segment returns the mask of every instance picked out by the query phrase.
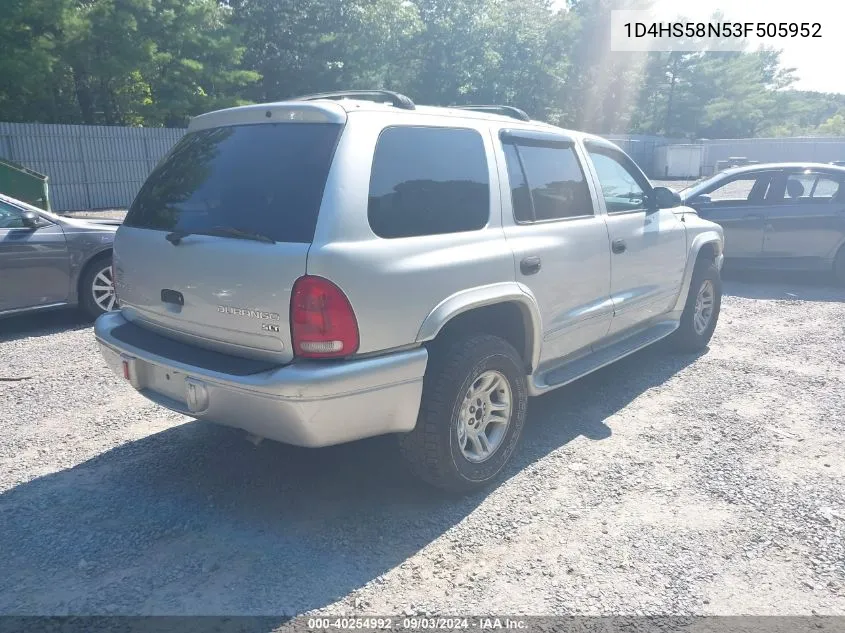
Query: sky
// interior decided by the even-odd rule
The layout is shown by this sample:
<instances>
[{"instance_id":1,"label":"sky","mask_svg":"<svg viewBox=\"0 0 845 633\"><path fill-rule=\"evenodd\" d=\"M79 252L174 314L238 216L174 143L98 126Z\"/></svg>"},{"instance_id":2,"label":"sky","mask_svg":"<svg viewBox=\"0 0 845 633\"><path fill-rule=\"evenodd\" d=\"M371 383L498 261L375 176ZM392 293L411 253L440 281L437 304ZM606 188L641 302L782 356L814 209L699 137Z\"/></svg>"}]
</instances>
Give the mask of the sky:
<instances>
[{"instance_id":1,"label":"sky","mask_svg":"<svg viewBox=\"0 0 845 633\"><path fill-rule=\"evenodd\" d=\"M767 42L771 47L782 50L781 61L783 66L795 68L795 75L798 79L792 87L796 89L845 93L845 4L845 0L655 0L654 12L661 20L666 21L681 15L692 21L709 18L715 11L721 11L727 21L752 22L808 22L821 24L821 38L806 39L800 38L790 38ZM761 42L750 39L750 49L758 47ZM565 0L555 0L554 5L561 6L565 5Z\"/></svg>"}]
</instances>

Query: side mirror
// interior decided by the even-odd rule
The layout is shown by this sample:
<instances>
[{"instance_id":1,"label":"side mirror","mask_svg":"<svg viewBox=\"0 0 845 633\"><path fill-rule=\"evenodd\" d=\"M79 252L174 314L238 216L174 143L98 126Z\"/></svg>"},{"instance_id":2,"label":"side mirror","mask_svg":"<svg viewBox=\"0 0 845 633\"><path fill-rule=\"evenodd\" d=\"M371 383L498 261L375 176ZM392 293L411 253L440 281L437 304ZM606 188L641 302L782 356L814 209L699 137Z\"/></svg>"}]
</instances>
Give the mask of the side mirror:
<instances>
[{"instance_id":1,"label":"side mirror","mask_svg":"<svg viewBox=\"0 0 845 633\"><path fill-rule=\"evenodd\" d=\"M674 208L682 205L682 201L680 195L673 190L665 187L655 187L653 190L653 196L654 206L658 209Z\"/></svg>"},{"instance_id":2,"label":"side mirror","mask_svg":"<svg viewBox=\"0 0 845 633\"><path fill-rule=\"evenodd\" d=\"M32 211L24 211L21 216L22 222L25 228L35 229L39 227L41 223L39 215Z\"/></svg>"}]
</instances>

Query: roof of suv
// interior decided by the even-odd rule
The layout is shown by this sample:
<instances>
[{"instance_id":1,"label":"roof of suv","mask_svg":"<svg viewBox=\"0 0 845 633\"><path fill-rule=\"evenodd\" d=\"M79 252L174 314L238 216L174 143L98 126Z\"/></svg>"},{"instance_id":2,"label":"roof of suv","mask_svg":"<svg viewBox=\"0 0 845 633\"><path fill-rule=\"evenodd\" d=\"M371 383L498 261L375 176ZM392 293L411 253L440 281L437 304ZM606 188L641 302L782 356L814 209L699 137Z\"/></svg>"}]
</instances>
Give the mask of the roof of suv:
<instances>
[{"instance_id":1,"label":"roof of suv","mask_svg":"<svg viewBox=\"0 0 845 633\"><path fill-rule=\"evenodd\" d=\"M241 122L259 122L272 117L272 109L302 112L306 120L321 120L325 122L342 122L347 114L355 112L389 112L394 114L423 115L494 122L517 126L526 126L609 143L606 139L593 135L563 128L544 122L535 120L525 121L499 114L439 106L416 105L414 109L398 108L392 105L369 100L348 98L328 99L302 101L291 100L235 107L200 115L191 120L189 130L235 124Z\"/></svg>"}]
</instances>

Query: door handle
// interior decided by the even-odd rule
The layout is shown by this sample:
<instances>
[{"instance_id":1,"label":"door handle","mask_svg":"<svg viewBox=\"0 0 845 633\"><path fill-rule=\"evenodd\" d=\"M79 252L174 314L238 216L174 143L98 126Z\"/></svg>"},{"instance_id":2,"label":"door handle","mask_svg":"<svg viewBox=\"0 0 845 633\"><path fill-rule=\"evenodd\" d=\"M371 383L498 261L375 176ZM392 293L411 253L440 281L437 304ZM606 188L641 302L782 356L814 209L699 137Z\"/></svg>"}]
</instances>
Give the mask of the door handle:
<instances>
[{"instance_id":1,"label":"door handle","mask_svg":"<svg viewBox=\"0 0 845 633\"><path fill-rule=\"evenodd\" d=\"M770 223L769 223L764 226L764 232L774 232L774 228L772 224Z\"/></svg>"},{"instance_id":2,"label":"door handle","mask_svg":"<svg viewBox=\"0 0 845 633\"><path fill-rule=\"evenodd\" d=\"M539 272L541 268L541 259L536 256L530 256L522 259L520 263L520 270L525 275L530 275Z\"/></svg>"},{"instance_id":3,"label":"door handle","mask_svg":"<svg viewBox=\"0 0 845 633\"><path fill-rule=\"evenodd\" d=\"M617 239L612 241L611 245L613 254L620 254L626 251L627 246L625 241L622 239Z\"/></svg>"},{"instance_id":4,"label":"door handle","mask_svg":"<svg viewBox=\"0 0 845 633\"><path fill-rule=\"evenodd\" d=\"M763 220L764 216L760 214L748 214L744 216L741 218L744 220Z\"/></svg>"},{"instance_id":5,"label":"door handle","mask_svg":"<svg viewBox=\"0 0 845 633\"><path fill-rule=\"evenodd\" d=\"M181 292L176 291L171 289L162 289L160 296L162 302L176 305L180 306L184 306L184 297Z\"/></svg>"}]
</instances>

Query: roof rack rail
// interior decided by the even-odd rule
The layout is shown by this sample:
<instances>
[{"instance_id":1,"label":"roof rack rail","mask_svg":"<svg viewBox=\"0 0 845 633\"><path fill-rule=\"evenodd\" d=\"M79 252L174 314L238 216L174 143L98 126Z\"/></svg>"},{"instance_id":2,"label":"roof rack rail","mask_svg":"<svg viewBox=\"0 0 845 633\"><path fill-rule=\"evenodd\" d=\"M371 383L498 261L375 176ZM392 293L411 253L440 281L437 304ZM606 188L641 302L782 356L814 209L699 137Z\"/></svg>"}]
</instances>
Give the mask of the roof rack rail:
<instances>
[{"instance_id":1,"label":"roof rack rail","mask_svg":"<svg viewBox=\"0 0 845 633\"><path fill-rule=\"evenodd\" d=\"M415 103L407 96L392 91L382 90L349 90L347 91L336 91L299 96L288 100L293 101L309 101L321 99L345 99L343 98L369 100L379 102L389 102L395 107L407 110L415 110Z\"/></svg>"},{"instance_id":2,"label":"roof rack rail","mask_svg":"<svg viewBox=\"0 0 845 633\"><path fill-rule=\"evenodd\" d=\"M502 115L523 121L530 121L530 118L525 111L512 106L502 105L454 105L450 108L468 110Z\"/></svg>"}]
</instances>

